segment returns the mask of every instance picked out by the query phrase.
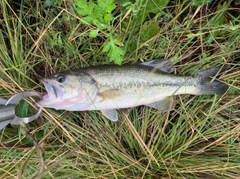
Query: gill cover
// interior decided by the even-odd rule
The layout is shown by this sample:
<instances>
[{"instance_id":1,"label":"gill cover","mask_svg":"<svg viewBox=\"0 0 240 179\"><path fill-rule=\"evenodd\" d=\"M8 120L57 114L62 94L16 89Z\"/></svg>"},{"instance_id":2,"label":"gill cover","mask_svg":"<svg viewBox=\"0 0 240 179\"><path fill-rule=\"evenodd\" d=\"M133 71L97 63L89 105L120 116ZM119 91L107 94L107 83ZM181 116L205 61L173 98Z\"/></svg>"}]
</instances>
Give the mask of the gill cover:
<instances>
[{"instance_id":1,"label":"gill cover","mask_svg":"<svg viewBox=\"0 0 240 179\"><path fill-rule=\"evenodd\" d=\"M84 109L88 106L92 104L93 101L96 97L96 95L98 91L95 80L88 74L84 72L63 72L59 74L54 74L49 77L43 79L42 81L46 89L47 93L39 103L42 107L46 107L53 108L59 110L67 110L71 111Z\"/></svg>"}]
</instances>

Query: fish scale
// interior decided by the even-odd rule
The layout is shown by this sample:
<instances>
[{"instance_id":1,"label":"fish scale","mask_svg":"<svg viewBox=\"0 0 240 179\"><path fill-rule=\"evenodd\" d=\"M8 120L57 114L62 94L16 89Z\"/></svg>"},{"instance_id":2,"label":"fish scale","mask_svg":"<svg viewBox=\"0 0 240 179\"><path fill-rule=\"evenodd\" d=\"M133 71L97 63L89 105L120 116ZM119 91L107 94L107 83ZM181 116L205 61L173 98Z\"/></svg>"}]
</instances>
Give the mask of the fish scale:
<instances>
[{"instance_id":1,"label":"fish scale","mask_svg":"<svg viewBox=\"0 0 240 179\"><path fill-rule=\"evenodd\" d=\"M135 66L131 67L125 66L128 68L125 70L131 70L131 72L125 73L127 72L123 70L119 70L119 68L123 68L118 66L110 69L109 72L97 70L88 69L84 70L95 79L97 79L97 81L103 81L105 78L105 84L103 85L108 85L108 84L112 85L114 81L114 83L120 83L123 85L131 85L131 83L138 83L142 82L139 80L144 79L145 82L148 79L150 79L148 86L150 83L159 84L164 84L175 85L179 86L185 82L188 86L196 84L193 82L195 81L188 81L186 77L173 75L165 74L161 72L161 76L160 78L159 73L153 72L147 68L145 68L138 70L139 66ZM112 80L109 80L109 77L112 77ZM127 78L131 79L129 80L125 79ZM121 77L125 77L124 79ZM135 75L139 74L138 75L138 76Z\"/></svg>"}]
</instances>

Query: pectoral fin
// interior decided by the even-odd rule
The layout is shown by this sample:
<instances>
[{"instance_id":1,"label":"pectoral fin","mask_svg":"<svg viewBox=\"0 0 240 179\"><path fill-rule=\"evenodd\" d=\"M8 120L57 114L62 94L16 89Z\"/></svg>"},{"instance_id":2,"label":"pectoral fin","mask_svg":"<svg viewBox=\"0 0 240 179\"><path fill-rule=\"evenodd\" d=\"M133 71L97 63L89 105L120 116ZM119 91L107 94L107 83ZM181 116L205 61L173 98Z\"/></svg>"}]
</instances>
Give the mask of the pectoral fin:
<instances>
[{"instance_id":1,"label":"pectoral fin","mask_svg":"<svg viewBox=\"0 0 240 179\"><path fill-rule=\"evenodd\" d=\"M118 121L118 114L116 109L104 109L106 110L101 110L102 114L108 119L115 122Z\"/></svg>"},{"instance_id":2,"label":"pectoral fin","mask_svg":"<svg viewBox=\"0 0 240 179\"><path fill-rule=\"evenodd\" d=\"M175 106L175 102L173 98L174 97L169 97L162 100L158 101L157 101L153 103L147 104L146 105L150 107L164 111L169 111L173 110Z\"/></svg>"}]
</instances>

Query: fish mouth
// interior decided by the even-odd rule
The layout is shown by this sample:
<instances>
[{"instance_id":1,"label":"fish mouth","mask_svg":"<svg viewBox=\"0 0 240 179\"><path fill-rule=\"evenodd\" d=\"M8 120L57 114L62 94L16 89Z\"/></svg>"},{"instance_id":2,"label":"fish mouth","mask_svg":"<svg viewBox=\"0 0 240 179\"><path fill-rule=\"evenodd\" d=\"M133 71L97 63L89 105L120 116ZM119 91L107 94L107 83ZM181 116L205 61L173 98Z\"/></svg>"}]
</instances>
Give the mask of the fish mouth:
<instances>
[{"instance_id":1,"label":"fish mouth","mask_svg":"<svg viewBox=\"0 0 240 179\"><path fill-rule=\"evenodd\" d=\"M43 96L43 100L47 100L54 99L58 98L63 95L63 90L58 85L50 83L48 80L44 79L40 80L43 84L47 92L48 93Z\"/></svg>"}]
</instances>

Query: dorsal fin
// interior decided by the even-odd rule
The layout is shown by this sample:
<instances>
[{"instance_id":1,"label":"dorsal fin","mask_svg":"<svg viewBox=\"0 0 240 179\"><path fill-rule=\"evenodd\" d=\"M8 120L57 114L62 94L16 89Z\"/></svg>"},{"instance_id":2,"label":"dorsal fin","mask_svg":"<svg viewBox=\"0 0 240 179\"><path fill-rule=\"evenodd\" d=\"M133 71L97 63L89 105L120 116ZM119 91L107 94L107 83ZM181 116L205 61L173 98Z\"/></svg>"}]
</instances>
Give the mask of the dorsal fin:
<instances>
[{"instance_id":1,"label":"dorsal fin","mask_svg":"<svg viewBox=\"0 0 240 179\"><path fill-rule=\"evenodd\" d=\"M173 61L172 63L169 59L161 58L162 59L157 59L146 62L140 63L139 65L147 66L149 67L153 67L153 71L154 69L159 70L166 73L170 73L174 72L175 68L173 65Z\"/></svg>"}]
</instances>

